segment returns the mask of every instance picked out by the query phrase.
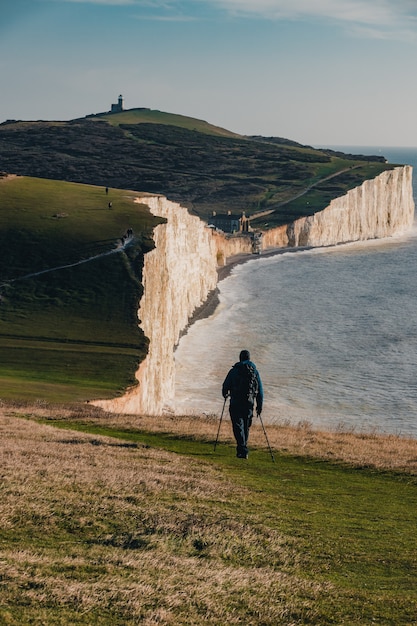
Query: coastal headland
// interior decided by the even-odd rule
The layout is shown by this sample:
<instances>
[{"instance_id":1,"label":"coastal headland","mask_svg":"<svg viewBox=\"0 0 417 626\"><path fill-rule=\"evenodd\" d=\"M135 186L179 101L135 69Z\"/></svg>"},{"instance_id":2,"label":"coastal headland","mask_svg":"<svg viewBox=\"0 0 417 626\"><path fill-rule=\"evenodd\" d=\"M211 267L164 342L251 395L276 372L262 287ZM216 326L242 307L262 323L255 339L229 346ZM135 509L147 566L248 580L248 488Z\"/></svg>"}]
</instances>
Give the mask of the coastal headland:
<instances>
[{"instance_id":1,"label":"coastal headland","mask_svg":"<svg viewBox=\"0 0 417 626\"><path fill-rule=\"evenodd\" d=\"M100 119L57 125L46 123L0 125L10 143L5 155L22 175L26 168L46 178L16 178L0 184L2 254L0 319L2 468L3 496L0 514L2 579L1 622L12 626L34 624L214 624L358 624L413 624L417 615L415 529L417 457L417 440L365 432L323 432L304 422L294 426L278 421L266 427L274 455L273 463L260 424L252 425L250 459L236 459L230 423L223 423L219 445L212 449L219 422L215 416L182 417L169 410L175 382L174 350L182 331L198 317L215 311L217 286L237 264L258 258L248 253L248 241L215 235L198 212L205 213L221 188L219 206L242 206L242 198L252 197L251 211L277 223L264 231L262 257L305 248L384 237L408 228L414 212L410 168L363 164L362 171L348 168L349 182L343 188L321 189L314 212L302 194L280 214L273 209L283 201L279 175L300 170L299 192L317 172L316 156L324 168L335 167L335 157L290 146L299 159L288 159L276 178L276 186L255 196L264 181L242 183L242 175L201 181L202 195L192 207L200 179L169 175L155 179L165 150L168 163L185 152L167 149L167 139L184 135L161 128L123 128L126 118L114 120L114 126ZM109 187L109 176L119 183L125 175L133 179L131 131L151 165L144 177L147 185L183 193L188 202L174 202L168 193L145 194ZM114 159L78 157L70 169L61 146L80 154L79 134L85 132L87 151L96 152L110 134L126 157L118 169ZM58 179L63 172L89 185L46 179L47 168ZM235 149L252 150L252 143L227 136ZM127 231L134 233L127 246L118 245ZM42 155L19 147L46 146ZM100 396L107 411L87 401ZM180 158L177 173L185 172ZM205 171L196 158L196 170Z\"/></svg>"},{"instance_id":2,"label":"coastal headland","mask_svg":"<svg viewBox=\"0 0 417 626\"><path fill-rule=\"evenodd\" d=\"M161 196L137 198L149 206L153 214L166 219L166 223L157 227L154 232L156 248L145 256L144 273L144 292L139 311L143 329L150 342L148 355L141 364L136 376L139 384L122 397L97 403L108 411L159 415L166 411L175 411L175 367L174 350L181 337L194 321L213 314L218 304L217 283L226 277L235 265L257 257L250 254L251 246L250 239L243 236L228 237L216 232L182 206ZM328 246L389 236L410 230L414 219L414 203L412 191L412 167L404 166L385 171L374 179L365 181L360 187L348 191L346 195L335 199L322 211L306 217L301 217L285 227L280 226L264 232L262 238L262 255L271 255L311 247ZM161 319L160 311L166 312Z\"/></svg>"},{"instance_id":3,"label":"coastal headland","mask_svg":"<svg viewBox=\"0 0 417 626\"><path fill-rule=\"evenodd\" d=\"M0 186L0 201L6 209L0 219L2 250L7 262L2 266L1 341L6 396L42 394L91 400L99 398L119 412L159 414L172 410L175 382L174 349L191 322L212 313L217 303L217 286L236 264L253 258L250 233L262 234L261 256L302 248L385 237L408 228L414 211L411 189L411 168L388 163L382 156L366 156L314 149L283 138L243 137L198 120L146 109L135 109L113 113L103 113L68 122L8 121L0 125L0 157L3 170L19 176ZM207 226L214 213L235 214L243 232L222 234ZM130 243L112 254L127 231L134 233ZM31 380L31 362L36 364L36 380ZM114 156L115 145L120 156L115 167ZM22 374L28 382L23 387L18 383Z\"/></svg>"}]
</instances>

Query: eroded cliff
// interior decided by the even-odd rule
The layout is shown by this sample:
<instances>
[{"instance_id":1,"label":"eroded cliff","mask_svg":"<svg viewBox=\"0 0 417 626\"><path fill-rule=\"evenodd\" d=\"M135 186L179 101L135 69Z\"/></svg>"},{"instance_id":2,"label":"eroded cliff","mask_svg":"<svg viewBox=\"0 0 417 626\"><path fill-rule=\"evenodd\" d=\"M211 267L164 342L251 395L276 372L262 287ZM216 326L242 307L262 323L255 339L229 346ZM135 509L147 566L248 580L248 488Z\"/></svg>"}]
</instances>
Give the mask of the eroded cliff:
<instances>
[{"instance_id":1,"label":"eroded cliff","mask_svg":"<svg viewBox=\"0 0 417 626\"><path fill-rule=\"evenodd\" d=\"M402 166L384 172L374 179L366 181L361 185L349 191L344 195L333 200L327 208L310 216L301 218L286 227L280 227L264 233L264 247L287 246L293 247L304 246L325 246L354 241L387 237L407 231L411 228L414 218L414 204L412 188L412 166Z\"/></svg>"},{"instance_id":2,"label":"eroded cliff","mask_svg":"<svg viewBox=\"0 0 417 626\"><path fill-rule=\"evenodd\" d=\"M140 325L149 340L148 355L136 374L138 385L129 390L123 397L94 403L112 411L156 415L173 410L175 376L174 349L194 310L205 301L208 295L217 286L217 247L211 230L197 217L191 216L185 208L161 196L139 197L138 202L148 205L152 213L167 219L167 223L157 226L154 231L155 248L145 255L143 274L144 293L140 303L139 313Z\"/></svg>"},{"instance_id":3,"label":"eroded cliff","mask_svg":"<svg viewBox=\"0 0 417 626\"><path fill-rule=\"evenodd\" d=\"M96 401L98 405L112 411L156 415L166 411L174 411L175 370L174 349L194 310L205 301L209 293L217 287L217 265L222 265L228 257L240 253L250 253L251 247L248 237L225 238L206 226L199 218L191 216L185 208L160 196L138 198L138 202L147 203L154 214L167 218L167 224L160 225L154 230L155 249L145 256L143 275L144 294L140 303L139 316L141 326L149 340L149 353L137 372L138 385L127 392L123 397L108 401ZM327 208L311 216L300 219L285 227L279 227L263 234L263 248L295 246L321 246L391 236L408 230L412 226L414 218L414 203L412 191L412 167L404 166L390 170L333 200Z\"/></svg>"}]
</instances>

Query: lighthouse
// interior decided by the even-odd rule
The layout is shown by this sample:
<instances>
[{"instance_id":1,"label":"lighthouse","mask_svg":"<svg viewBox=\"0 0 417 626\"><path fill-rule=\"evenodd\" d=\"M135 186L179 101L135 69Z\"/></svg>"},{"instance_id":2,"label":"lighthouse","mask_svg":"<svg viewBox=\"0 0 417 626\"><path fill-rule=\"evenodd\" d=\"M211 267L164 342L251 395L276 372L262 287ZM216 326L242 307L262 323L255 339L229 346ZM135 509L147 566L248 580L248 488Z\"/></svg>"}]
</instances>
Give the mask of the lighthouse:
<instances>
[{"instance_id":1,"label":"lighthouse","mask_svg":"<svg viewBox=\"0 0 417 626\"><path fill-rule=\"evenodd\" d=\"M119 95L117 104L112 104L111 107L111 112L114 113L118 113L123 111L123 96L121 95Z\"/></svg>"}]
</instances>

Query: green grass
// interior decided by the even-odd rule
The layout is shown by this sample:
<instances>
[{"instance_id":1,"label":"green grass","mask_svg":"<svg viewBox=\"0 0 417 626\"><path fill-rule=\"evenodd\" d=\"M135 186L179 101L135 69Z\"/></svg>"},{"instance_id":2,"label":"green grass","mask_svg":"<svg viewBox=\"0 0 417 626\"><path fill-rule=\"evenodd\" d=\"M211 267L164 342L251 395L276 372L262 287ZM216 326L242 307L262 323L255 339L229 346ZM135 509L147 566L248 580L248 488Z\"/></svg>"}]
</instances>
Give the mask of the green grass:
<instances>
[{"instance_id":1,"label":"green grass","mask_svg":"<svg viewBox=\"0 0 417 626\"><path fill-rule=\"evenodd\" d=\"M66 511L56 492L46 495L42 486L42 500L49 503L48 516L30 508L14 514L14 526L0 530L3 548L17 546L23 555L35 552L31 572L34 585L48 574L72 586L103 585L101 599L82 610L82 601L77 605L54 603L53 597L31 604L27 587L23 586L25 603L12 596L2 609L6 624L22 626L43 619L46 624L74 623L131 624L156 616L159 609L170 606L160 624L285 624L408 625L415 624L417 606L415 532L417 497L417 477L329 462L316 458L298 457L276 451L273 464L266 448L253 449L247 463L235 458L232 445L221 443L214 454L213 442L192 437L120 429L73 422L57 422L52 419L46 422L72 432L69 440L81 461L80 431L91 434L92 483L83 487L83 477L67 488ZM169 454L160 461L159 486L135 465L142 456L152 472L152 454L159 449ZM138 614L122 595L122 589L131 587L133 574L141 583L146 578L148 587L134 597L141 608ZM95 464L104 462L112 450L114 479L95 484ZM119 465L126 454L137 475L119 483ZM193 485L201 475L208 483L195 492ZM164 487L163 474L172 474L173 483ZM199 583L193 593L189 588L189 576ZM113 589L115 602L108 603L108 585ZM179 486L179 467L183 474L184 487ZM64 441L62 437L50 434L48 438ZM227 583L218 578L226 571ZM95 491L102 493L99 506Z\"/></svg>"},{"instance_id":2,"label":"green grass","mask_svg":"<svg viewBox=\"0 0 417 626\"><path fill-rule=\"evenodd\" d=\"M251 508L254 514L261 507L265 518L280 511L292 511L287 524L279 517L269 520L269 524L303 539L306 559L315 561L313 568L317 572L317 563L322 574L327 576L330 560L332 569L331 580L349 588L353 580L358 588L362 586L375 590L394 586L399 582L409 588L417 599L417 591L413 585L417 571L417 556L414 552L415 537L412 522L416 520L417 500L417 477L400 473L380 471L306 457L296 457L275 452L273 463L268 449L254 449L247 464L236 460L234 446L219 444L214 453L212 442L203 442L193 437L111 428L81 423L46 420L58 427L154 446L178 454L200 458L220 466L237 481L251 490L253 500L245 498L246 511ZM393 576L398 579L396 584L391 580ZM348 548L350 555L344 554Z\"/></svg>"},{"instance_id":3,"label":"green grass","mask_svg":"<svg viewBox=\"0 0 417 626\"><path fill-rule=\"evenodd\" d=\"M401 623L397 603L402 595L406 619L414 619L413 611L417 608L417 555L415 551L415 528L417 504L417 478L343 466L308 458L296 458L275 453L273 464L266 449L251 452L250 462L243 465L234 458L234 446L220 446L216 455L210 444L147 433L137 433L100 429L91 429L90 425L85 431L107 435L160 447L170 451L211 461L223 468L233 481L249 489L244 502L244 515L252 516L254 523L266 524L270 528L297 539L307 577L313 576L336 585L345 601L353 595L358 595L352 606L344 607L348 615L371 619L377 610L379 617L397 624ZM330 613L334 608L334 598L323 603L323 608ZM382 594L388 603L386 607L377 609ZM239 515L240 502L235 501L233 515ZM239 564L239 555L235 554L233 561Z\"/></svg>"},{"instance_id":4,"label":"green grass","mask_svg":"<svg viewBox=\"0 0 417 626\"><path fill-rule=\"evenodd\" d=\"M100 115L98 119L104 119L114 126L122 124L135 124L148 123L161 124L183 128L196 131L205 134L228 137L239 137L239 135L227 130L208 123L205 121L181 115L143 108L133 109L118 113Z\"/></svg>"},{"instance_id":5,"label":"green grass","mask_svg":"<svg viewBox=\"0 0 417 626\"><path fill-rule=\"evenodd\" d=\"M387 169L394 166L376 162L356 163L352 168L352 162L333 157L329 163L319 164L314 168L309 177L296 187L289 185L283 192L278 189L275 196L266 197L266 202L260 203L267 208L268 202L273 207L275 202L279 207L272 214L252 221L252 226L267 229L289 223L303 216L307 216L325 209L333 199L344 195L349 191L360 185L366 180L371 180ZM307 191L299 197L294 197L302 191Z\"/></svg>"},{"instance_id":6,"label":"green grass","mask_svg":"<svg viewBox=\"0 0 417 626\"><path fill-rule=\"evenodd\" d=\"M373 172L366 170L368 158L351 156L319 150L280 138L245 137L194 118L148 109L133 109L114 114L100 114L64 123L51 122L0 124L0 160L5 171L53 179L70 180L161 194L190 208L205 221L215 212L219 213L230 210L239 214L243 211L250 215L259 210L272 209L275 213L268 227L285 223L286 215L281 215L279 203L288 200L329 174L357 165L365 166L357 180L358 184L392 166L381 161L373 162ZM347 181L325 197L327 201L345 192L351 183ZM303 206L299 217L306 213Z\"/></svg>"},{"instance_id":7,"label":"green grass","mask_svg":"<svg viewBox=\"0 0 417 626\"><path fill-rule=\"evenodd\" d=\"M147 351L147 341L138 327L137 308L142 293L141 276L144 253L152 247L152 227L161 221L153 217L145 206L134 203L135 192L110 189L108 196L104 189L92 186L31 178L17 178L0 182L0 244L4 261L0 270L1 299L0 312L0 397L19 397L17 380L26 380L25 397L39 398L42 389L49 398L67 400L73 397L85 399L120 392L135 381L134 373ZM94 258L98 255L116 250L120 238L128 228L133 228L135 239L125 250Z\"/></svg>"},{"instance_id":8,"label":"green grass","mask_svg":"<svg viewBox=\"0 0 417 626\"><path fill-rule=\"evenodd\" d=\"M3 238L17 230L48 238L49 245L43 252L47 255L58 257L58 261L67 260L77 260L81 254L104 251L122 235L129 226L138 228L139 232L148 231L160 221L153 217L145 206L132 202L139 193L131 191L110 189L109 196L105 194L104 188L91 185L85 185L31 177L18 177L0 183L0 227ZM58 237L60 244L63 238L66 242L65 250L55 245L54 237ZM108 201L113 203L113 210L108 210ZM28 265L33 260L29 256ZM75 258L70 255L75 252ZM8 243L6 238L3 245Z\"/></svg>"}]
</instances>

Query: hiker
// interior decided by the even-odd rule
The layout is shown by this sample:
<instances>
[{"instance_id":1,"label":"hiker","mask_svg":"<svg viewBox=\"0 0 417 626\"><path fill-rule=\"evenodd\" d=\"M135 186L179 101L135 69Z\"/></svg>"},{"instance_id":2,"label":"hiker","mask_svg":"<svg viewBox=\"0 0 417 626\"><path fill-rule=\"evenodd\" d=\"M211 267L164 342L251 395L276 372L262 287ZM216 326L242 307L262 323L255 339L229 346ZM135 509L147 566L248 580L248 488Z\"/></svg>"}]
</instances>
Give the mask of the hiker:
<instances>
[{"instance_id":1,"label":"hiker","mask_svg":"<svg viewBox=\"0 0 417 626\"><path fill-rule=\"evenodd\" d=\"M239 357L239 362L234 364L228 373L223 383L222 390L222 394L225 399L230 395L229 413L231 418L234 436L237 444L237 458L248 459L248 450L247 446L249 434L249 430L252 423L254 405L256 400L256 407L257 415L261 415L263 404L263 388L259 373L255 365L250 359L250 354L248 350L241 350Z\"/></svg>"}]
</instances>

